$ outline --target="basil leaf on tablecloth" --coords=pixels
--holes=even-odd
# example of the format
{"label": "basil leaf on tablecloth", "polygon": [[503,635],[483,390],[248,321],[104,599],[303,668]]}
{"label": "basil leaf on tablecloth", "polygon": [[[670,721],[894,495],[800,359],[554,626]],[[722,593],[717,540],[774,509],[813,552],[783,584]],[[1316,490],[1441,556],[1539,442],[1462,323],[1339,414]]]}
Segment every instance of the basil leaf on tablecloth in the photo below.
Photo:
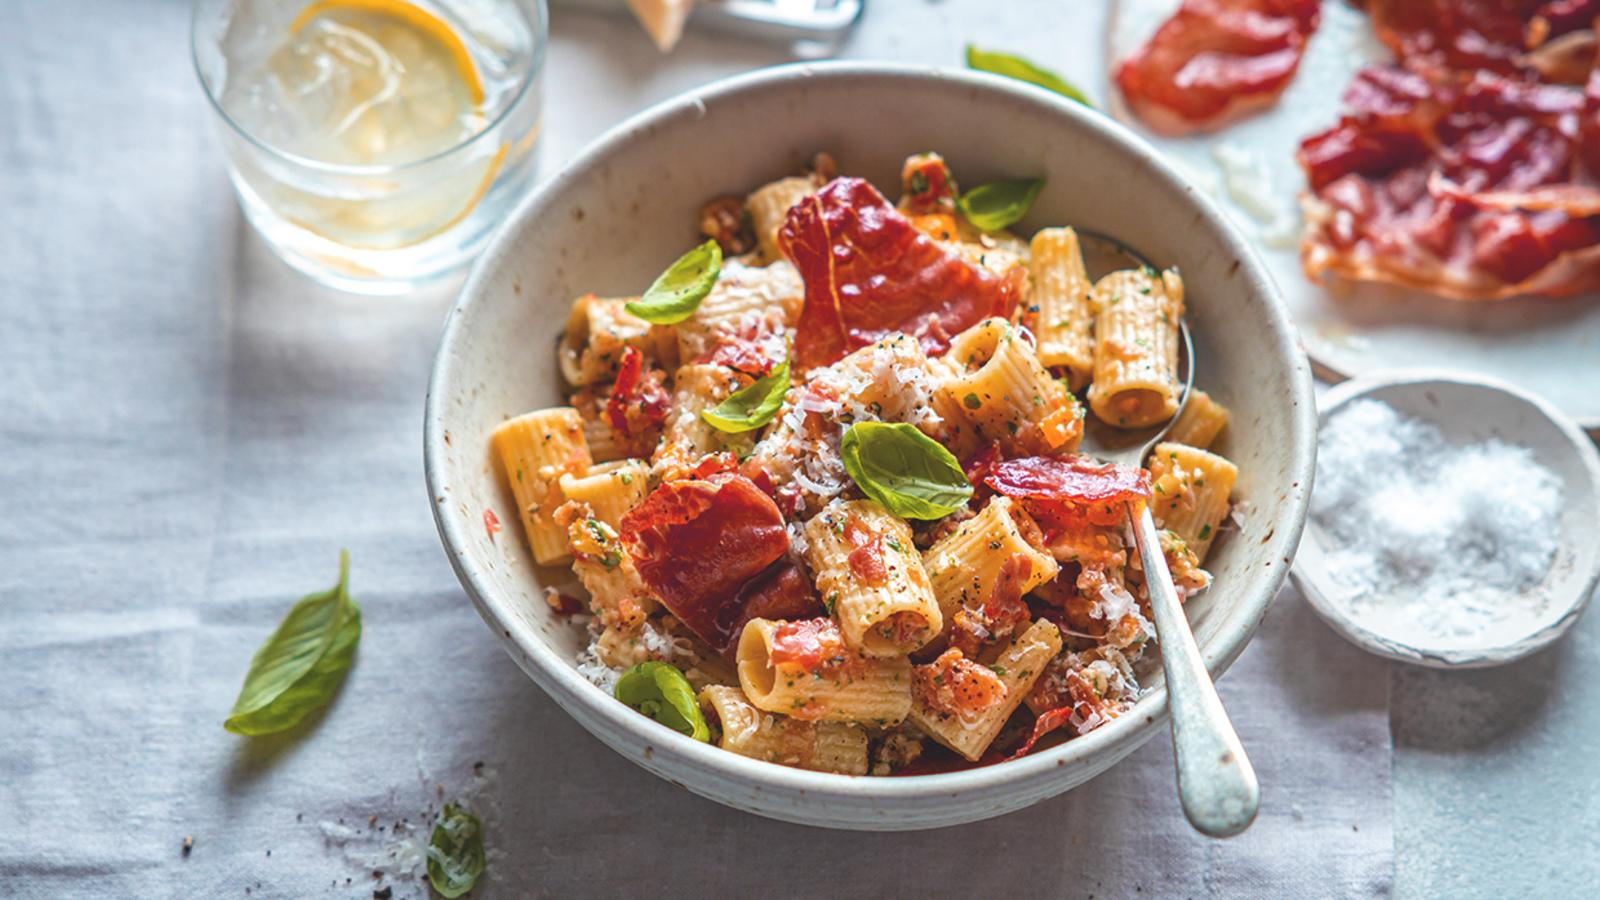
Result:
{"label": "basil leaf on tablecloth", "polygon": [[427,878],[434,889],[444,898],[459,898],[473,888],[486,867],[482,825],[478,818],[452,804],[446,804],[432,832],[427,852]]}
{"label": "basil leaf on tablecloth", "polygon": [[360,610],[348,595],[348,554],[341,550],[338,583],[331,589],[305,596],[294,605],[272,636],[257,651],[235,704],[223,727],[240,735],[263,735],[287,730],[331,699],[352,663],[361,630]]}
{"label": "basil leaf on tablecloth", "polygon": [[994,51],[986,51],[969,44],[965,52],[967,66],[972,69],[1013,78],[1053,91],[1092,109],[1094,105],[1084,92],[1057,74],[1016,55]]}

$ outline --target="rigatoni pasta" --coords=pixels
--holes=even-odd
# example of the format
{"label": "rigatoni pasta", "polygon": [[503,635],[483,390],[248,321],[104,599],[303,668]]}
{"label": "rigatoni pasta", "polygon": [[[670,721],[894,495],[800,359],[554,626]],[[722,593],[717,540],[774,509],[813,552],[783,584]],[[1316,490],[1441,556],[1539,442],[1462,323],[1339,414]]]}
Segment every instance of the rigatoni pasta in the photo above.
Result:
{"label": "rigatoni pasta", "polygon": [[1019,553],[1031,561],[1030,573],[1024,583],[1023,594],[1051,580],[1058,571],[1058,563],[1043,547],[1043,536],[1027,512],[1010,497],[996,496],[990,500],[978,515],[962,522],[951,532],[926,550],[923,559],[935,597],[946,621],[952,620],[957,610],[964,605],[980,604],[986,600],[1006,560]]}
{"label": "rigatoni pasta", "polygon": [[1036,307],[1034,331],[1039,361],[1047,368],[1065,370],[1071,388],[1076,391],[1088,384],[1093,373],[1094,349],[1092,335],[1094,316],[1090,301],[1091,287],[1076,232],[1070,227],[1041,229],[1030,241],[1031,259],[1032,303]]}
{"label": "rigatoni pasta", "polygon": [[752,192],[746,199],[746,209],[756,236],[760,257],[764,262],[776,262],[783,258],[778,246],[777,234],[792,206],[815,191],[820,186],[809,176],[792,176],[779,179],[764,185]]}
{"label": "rigatoni pasta", "polygon": [[589,293],[575,300],[558,354],[563,375],[571,385],[580,386],[608,381],[616,377],[624,348],[633,347],[661,365],[671,367],[676,361],[676,344],[672,328],[654,325],[627,312],[626,304],[639,298],[602,298]]}
{"label": "rigatoni pasta", "polygon": [[816,587],[828,612],[837,619],[846,644],[872,657],[904,656],[933,640],[943,629],[943,617],[907,524],[871,500],[834,501],[805,525],[806,559],[816,576]]}
{"label": "rigatoni pasta", "polygon": [[619,527],[622,515],[641,502],[648,492],[649,467],[643,460],[630,459],[595,464],[585,474],[565,473],[560,477],[559,484],[565,499],[589,505],[594,516],[614,529]]}
{"label": "rigatoni pasta", "polygon": [[827,722],[818,723],[764,712],[748,702],[739,688],[713,685],[702,689],[700,699],[717,726],[717,746],[740,755],[773,763],[818,771],[862,776],[867,773],[868,735],[862,728],[847,723]]}
{"label": "rigatoni pasta", "polygon": [[1175,533],[1203,563],[1223,521],[1231,509],[1229,497],[1238,476],[1238,467],[1224,458],[1207,451],[1171,442],[1162,442],[1153,449],[1149,464],[1154,494],[1151,501],[1151,511],[1157,525]]}
{"label": "rigatoni pasta", "polygon": [[1019,453],[1050,454],[1075,451],[1082,434],[1081,419],[1074,396],[1043,367],[1026,332],[1003,319],[990,317],[954,337],[948,357],[956,372],[938,389],[949,407],[960,411],[984,438]]}
{"label": "rigatoni pasta", "polygon": [[1228,423],[1229,413],[1225,406],[1215,401],[1205,390],[1192,390],[1166,437],[1169,441],[1200,449],[1208,449]]}
{"label": "rigatoni pasta", "polygon": [[697,363],[680,367],[675,374],[671,405],[662,438],[652,459],[653,467],[666,478],[680,474],[708,455],[730,451],[746,454],[753,448],[755,439],[751,434],[729,434],[718,430],[703,419],[701,412],[715,406],[750,380],[736,371],[713,363]]}
{"label": "rigatoni pasta", "polygon": [[564,530],[554,519],[554,513],[562,501],[559,481],[564,474],[585,474],[592,464],[578,413],[570,407],[559,407],[528,413],[502,423],[492,434],[491,443],[518,505],[519,514],[531,552],[538,564],[553,564],[569,558]]}
{"label": "rigatoni pasta", "polygon": [[1227,409],[1197,390],[1145,467],[1102,464],[1078,453],[1087,415],[1127,428],[1171,421],[1183,399],[1175,377],[1184,288],[1175,270],[1089,271],[1077,230],[1045,227],[1027,240],[961,191],[937,154],[918,154],[903,169],[902,197],[893,205],[860,179],[831,179],[831,167],[707,203],[699,225],[708,237],[636,300],[587,294],[576,300],[557,350],[572,404],[511,419],[488,436],[538,563],[570,559],[575,582],[550,583],[547,603],[589,630],[577,670],[662,725],[753,759],[837,774],[937,771],[1024,754],[1057,725],[1070,740],[1129,711],[1141,693],[1133,665],[1154,637],[1143,568],[1128,558],[1127,515],[1147,503],[1161,527],[1161,546],[1182,597],[1208,588],[1212,576],[1201,567],[1226,519],[1238,469],[1208,448],[1228,422]]}
{"label": "rigatoni pasta", "polygon": [[1184,286],[1175,269],[1158,274],[1151,270],[1138,269],[1115,272],[1096,282],[1091,297],[1096,314],[1093,381],[1087,395],[1091,409],[1101,421],[1114,426],[1133,428],[1148,426],[1171,418],[1178,409],[1180,385],[1177,379],[1179,324],[1184,312]]}
{"label": "rigatoni pasta", "polygon": [[757,618],[745,624],[737,649],[737,669],[741,688],[752,704],[766,711],[814,721],[841,721],[889,725],[903,721],[910,708],[910,661],[904,656],[875,659],[847,646],[834,622],[828,618],[783,622]]}
{"label": "rigatoni pasta", "polygon": [[948,650],[932,663],[917,667],[913,703],[909,717],[923,732],[969,761],[978,761],[1051,661],[1062,649],[1062,639],[1056,625],[1038,619],[987,666],[964,658],[959,649]]}

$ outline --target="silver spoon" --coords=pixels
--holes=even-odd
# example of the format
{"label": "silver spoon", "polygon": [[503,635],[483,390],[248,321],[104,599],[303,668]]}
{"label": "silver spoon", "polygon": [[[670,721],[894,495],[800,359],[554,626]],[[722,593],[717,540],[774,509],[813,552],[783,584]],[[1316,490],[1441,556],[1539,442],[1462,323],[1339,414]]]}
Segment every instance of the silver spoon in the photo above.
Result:
{"label": "silver spoon", "polygon": [[[1168,696],[1179,795],[1186,817],[1198,831],[1218,838],[1242,833],[1253,821],[1259,808],[1259,785],[1252,766],[1223,707],[1188,624],[1159,543],[1159,535],[1147,504],[1129,504],[1129,525],[1139,552],[1158,635]],[[1177,416],[1164,424],[1145,430],[1115,429],[1088,417],[1081,451],[1100,460],[1141,467],[1153,447],[1167,434]],[[1148,264],[1144,258],[1116,240],[1080,231],[1080,240],[1091,279],[1097,279],[1110,271]],[[1183,381],[1178,413],[1187,402],[1192,386],[1195,366],[1192,340],[1186,322],[1180,322]]]}

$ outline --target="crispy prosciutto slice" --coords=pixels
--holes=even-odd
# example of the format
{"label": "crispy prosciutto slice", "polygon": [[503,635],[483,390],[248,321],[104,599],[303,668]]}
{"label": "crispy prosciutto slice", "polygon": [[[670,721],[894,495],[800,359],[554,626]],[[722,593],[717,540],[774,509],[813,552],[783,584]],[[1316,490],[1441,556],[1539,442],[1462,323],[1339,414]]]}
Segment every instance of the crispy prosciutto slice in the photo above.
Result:
{"label": "crispy prosciutto slice", "polygon": [[805,287],[805,300],[795,339],[794,353],[797,367],[807,369],[832,363],[852,351],[900,331],[917,337],[927,354],[946,352],[950,336],[991,315],[1009,316],[1021,289],[1017,280],[998,277],[971,265],[921,232],[868,182],[858,178],[837,178],[790,209],[779,234],[779,246],[801,274]]}
{"label": "crispy prosciutto slice", "polygon": [[1600,95],[1588,101],[1575,89],[1481,71],[1470,74],[1425,73],[1394,67],[1372,67],[1360,73],[1345,95],[1346,112],[1335,127],[1304,140],[1297,156],[1312,192],[1306,200],[1307,228],[1301,247],[1303,268],[1314,281],[1329,275],[1352,280],[1383,282],[1463,300],[1494,300],[1522,294],[1564,295],[1600,288],[1600,191],[1582,184],[1580,160],[1596,151],[1595,141],[1581,142]]}
{"label": "crispy prosciutto slice", "polygon": [[738,615],[729,616],[725,608],[737,605],[745,585],[786,554],[789,542],[781,513],[770,497],[747,478],[733,473],[718,473],[704,480],[684,480],[665,483],[621,519],[620,536],[644,582],[671,612],[707,643],[720,649],[728,644],[727,630],[740,621]]}
{"label": "crispy prosciutto slice", "polygon": [[1086,457],[1027,457],[993,463],[983,482],[997,493],[1020,500],[1042,527],[1053,532],[1073,527],[1086,520],[1099,524],[1114,524],[1122,520],[1122,503],[1150,497],[1149,475],[1144,470],[1094,461]]}
{"label": "crispy prosciutto slice", "polygon": [[1214,129],[1274,102],[1294,77],[1309,38],[1320,22],[1319,0],[1184,0],[1178,10],[1146,42],[1118,65],[1113,77],[1130,109],[1152,128],[1175,134]]}

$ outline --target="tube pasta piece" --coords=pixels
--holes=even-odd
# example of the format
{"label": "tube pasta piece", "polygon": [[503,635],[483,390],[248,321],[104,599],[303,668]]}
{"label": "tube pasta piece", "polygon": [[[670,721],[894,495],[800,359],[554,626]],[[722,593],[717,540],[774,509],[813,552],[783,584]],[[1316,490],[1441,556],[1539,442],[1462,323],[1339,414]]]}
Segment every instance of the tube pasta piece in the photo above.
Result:
{"label": "tube pasta piece", "polygon": [[642,459],[629,459],[596,464],[584,475],[563,474],[558,481],[566,500],[588,504],[594,516],[614,530],[619,527],[622,515],[642,501],[648,492],[648,466]]}
{"label": "tube pasta piece", "polygon": [[1099,419],[1112,426],[1135,428],[1155,424],[1171,417],[1176,412],[1180,387],[1176,377],[1178,357],[1179,326],[1184,310],[1184,287],[1175,269],[1156,275],[1153,270],[1132,269],[1110,273],[1095,284],[1091,299],[1096,314],[1093,380],[1087,394],[1089,405]]}
{"label": "tube pasta piece", "polygon": [[778,232],[785,220],[789,209],[802,199],[821,187],[811,176],[791,176],[770,182],[752,192],[744,202],[759,246],[761,261],[772,262],[783,258],[777,239]]}
{"label": "tube pasta piece", "polygon": [[944,619],[907,524],[872,500],[834,501],[805,524],[806,562],[817,575],[816,586],[825,606],[837,620],[846,645],[872,657],[904,656],[932,641],[943,629]]}
{"label": "tube pasta piece", "polygon": [[718,343],[729,338],[768,339],[776,345],[776,362],[784,357],[783,333],[799,319],[804,288],[798,273],[789,262],[781,260],[764,267],[752,267],[730,259],[724,264],[717,282],[692,315],[675,326],[677,358],[686,363],[703,361],[715,350]]}
{"label": "tube pasta piece", "polygon": [[1030,559],[1030,573],[1023,583],[1023,594],[1056,577],[1059,567],[1054,557],[1042,549],[1043,539],[1036,524],[1023,508],[1008,496],[994,496],[979,514],[961,523],[954,531],[931,546],[922,556],[933,591],[945,622],[951,622],[963,605],[978,605],[984,602],[1007,560],[1018,553]]}
{"label": "tube pasta piece", "polygon": [[999,318],[989,318],[955,336],[947,358],[957,371],[939,389],[984,438],[1000,443],[1009,453],[1034,455],[1073,452],[1082,437],[1082,415],[1072,394],[1044,368],[1024,331]]}
{"label": "tube pasta piece", "polygon": [[677,362],[675,336],[672,326],[654,325],[634,316],[625,309],[626,304],[639,298],[602,298],[588,293],[574,301],[559,352],[561,371],[569,384],[580,386],[609,381],[615,379],[624,346],[633,346],[650,359],[669,369]]}
{"label": "tube pasta piece", "polygon": [[[978,761],[1031,689],[1049,662],[1063,649],[1058,627],[1040,618],[1008,645],[988,667],[963,657],[960,650],[949,649],[934,662],[916,667],[911,721],[938,742],[971,761]],[[1003,689],[994,690],[997,682]]]}
{"label": "tube pasta piece", "polygon": [[1204,562],[1217,531],[1230,509],[1229,497],[1238,475],[1237,466],[1224,458],[1207,451],[1172,442],[1156,444],[1148,464],[1152,479],[1153,494],[1151,512],[1158,525],[1170,530],[1186,543],[1200,561]]}
{"label": "tube pasta piece", "polygon": [[911,708],[911,665],[907,657],[871,658],[847,647],[837,625],[830,619],[823,618],[786,622],[758,618],[746,623],[737,648],[736,666],[744,695],[759,709],[811,721],[870,723],[878,727],[903,721]]}
{"label": "tube pasta piece", "polygon": [[700,703],[718,727],[717,745],[722,749],[755,759],[817,771],[864,775],[867,771],[868,736],[863,729],[853,724],[832,722],[812,722],[764,712],[750,703],[739,688],[711,684],[700,691]]}
{"label": "tube pasta piece", "polygon": [[1169,441],[1200,449],[1208,449],[1229,420],[1229,410],[1213,399],[1205,391],[1194,388],[1167,437]]}
{"label": "tube pasta piece", "polygon": [[1070,227],[1045,228],[1032,237],[1030,271],[1032,288],[1031,302],[1037,309],[1036,323],[1033,330],[1037,341],[1037,355],[1041,364],[1050,369],[1066,369],[1071,389],[1076,391],[1088,384],[1093,373],[1094,349],[1091,333],[1094,317],[1090,303],[1091,283],[1088,277],[1076,232]]}
{"label": "tube pasta piece", "polygon": [[569,558],[565,529],[554,520],[554,513],[563,501],[559,483],[562,474],[586,474],[592,463],[578,412],[570,407],[556,407],[528,413],[502,423],[491,435],[491,444],[518,505],[526,536],[535,561],[544,566]]}
{"label": "tube pasta piece", "polygon": [[670,412],[664,430],[662,439],[652,458],[653,473],[661,480],[671,480],[681,477],[707,455],[724,451],[734,451],[741,457],[748,456],[755,443],[754,432],[730,434],[719,431],[702,419],[701,412],[718,404],[747,383],[731,370],[715,364],[692,364],[680,367],[675,375]]}
{"label": "tube pasta piece", "polygon": [[583,414],[582,424],[585,440],[590,450],[592,459],[597,463],[621,460],[628,457],[630,448],[626,446],[611,424],[605,417],[603,399],[596,408],[595,415]]}

